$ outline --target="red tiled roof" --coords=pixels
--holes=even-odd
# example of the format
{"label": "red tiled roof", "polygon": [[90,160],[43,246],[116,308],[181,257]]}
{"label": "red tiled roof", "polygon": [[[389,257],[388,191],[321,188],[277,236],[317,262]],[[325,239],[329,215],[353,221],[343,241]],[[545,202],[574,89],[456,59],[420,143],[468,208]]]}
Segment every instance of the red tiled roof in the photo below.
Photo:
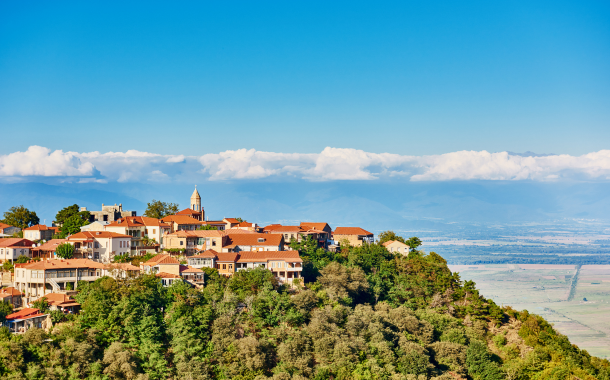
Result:
{"label": "red tiled roof", "polygon": [[140,268],[131,264],[127,263],[113,263],[107,265],[106,269],[111,270],[115,268],[118,269],[129,271],[140,271]]}
{"label": "red tiled roof", "polygon": [[263,229],[264,232],[274,230],[283,226],[280,224],[270,224],[272,225],[265,226]]}
{"label": "red tiled roof", "polygon": [[229,222],[229,223],[234,224],[241,223],[240,221],[234,218],[224,218],[223,222],[224,221]]}
{"label": "red tiled roof", "polygon": [[299,233],[297,232],[301,232],[304,230],[301,227],[297,226],[274,226],[272,230],[271,228],[268,232],[279,232],[283,233],[288,232],[294,232]]}
{"label": "red tiled roof", "polygon": [[0,230],[2,230],[6,228],[13,227],[13,226],[3,223],[0,222]]}
{"label": "red tiled roof", "polygon": [[335,235],[373,235],[372,233],[365,230],[359,227],[336,227],[335,231],[332,233]]}
{"label": "red tiled roof", "polygon": [[155,266],[159,264],[178,264],[179,266],[179,261],[176,259],[166,254],[158,254],[141,265],[151,266]]}
{"label": "red tiled roof", "polygon": [[0,239],[0,248],[24,247],[26,247],[31,248],[34,243],[33,241],[27,239],[21,238],[2,238],[4,239]]}
{"label": "red tiled roof", "polygon": [[20,267],[30,270],[40,270],[55,269],[88,268],[105,269],[105,265],[88,259],[69,259],[65,260],[61,259],[53,259],[51,260],[47,260],[24,264]]}
{"label": "red tiled roof", "polygon": [[3,295],[19,296],[23,296],[23,293],[21,292],[17,289],[13,287],[8,287],[6,288],[0,289],[0,295],[5,294]]}
{"label": "red tiled roof", "polygon": [[215,258],[217,257],[219,253],[217,251],[210,249],[207,250],[197,255],[191,256],[188,258]]}
{"label": "red tiled roof", "polygon": [[198,220],[188,216],[184,215],[171,215],[160,219],[164,222],[176,223],[180,225],[190,224],[194,224],[199,225],[204,224],[204,223]]}
{"label": "red tiled roof", "polygon": [[106,227],[140,227],[144,226],[141,219],[138,219],[141,217],[125,217],[117,220],[105,226]]}
{"label": "red tiled roof", "polygon": [[57,248],[57,246],[66,242],[67,242],[67,239],[52,239],[41,245],[35,248],[32,248],[32,251],[49,251],[54,252]]}
{"label": "red tiled roof", "polygon": [[230,228],[223,231],[227,234],[256,234],[257,232],[249,230],[245,230],[238,228]]}
{"label": "red tiled roof", "polygon": [[[182,266],[181,267],[180,272],[183,273],[203,273],[203,271],[201,269],[184,266],[180,265]],[[184,270],[183,268],[184,267]]]}
{"label": "red tiled roof", "polygon": [[[8,315],[6,317],[7,320],[18,319],[30,318],[35,316],[39,313],[39,309],[37,308],[24,308],[24,309]],[[45,314],[41,314],[39,315],[43,315]]]}
{"label": "red tiled roof", "polygon": [[302,228],[311,229],[309,228],[314,228],[318,230],[325,230],[323,229],[327,226],[331,227],[327,224],[329,223],[323,223],[305,222],[301,222],[300,225]]}
{"label": "red tiled roof", "polygon": [[272,260],[283,260],[291,262],[303,262],[299,255],[297,251],[241,251],[239,255],[237,262],[256,262]]}
{"label": "red tiled roof", "polygon": [[409,246],[408,245],[399,241],[393,240],[389,240],[391,241],[387,241],[383,243],[382,244],[382,245],[387,247],[389,245],[393,243],[399,243],[405,246]]}
{"label": "red tiled roof", "polygon": [[[278,247],[282,244],[283,240],[283,235],[279,234],[263,234],[257,233],[255,234],[233,234],[229,235],[230,243],[226,247],[230,248],[241,245],[246,246],[271,246]],[[263,241],[259,241],[260,238]]]}
{"label": "red tiled roof", "polygon": [[71,241],[80,240],[88,240],[94,238],[130,238],[133,236],[107,231],[82,231],[68,237],[67,240]]}
{"label": "red tiled roof", "polygon": [[255,225],[254,223],[250,223],[245,221],[243,222],[241,222],[236,226],[241,227],[254,227]]}
{"label": "red tiled roof", "polygon": [[69,296],[65,294],[55,293],[49,293],[38,299],[46,298],[47,302],[49,305],[60,306],[67,303],[79,305],[80,304],[76,303],[74,299]]}
{"label": "red tiled roof", "polygon": [[32,231],[36,230],[43,231],[51,230],[51,228],[45,225],[42,225],[38,224],[24,229],[24,231]]}
{"label": "red tiled roof", "polygon": [[235,261],[238,256],[238,254],[234,252],[221,252],[217,254],[217,262],[235,262]]}

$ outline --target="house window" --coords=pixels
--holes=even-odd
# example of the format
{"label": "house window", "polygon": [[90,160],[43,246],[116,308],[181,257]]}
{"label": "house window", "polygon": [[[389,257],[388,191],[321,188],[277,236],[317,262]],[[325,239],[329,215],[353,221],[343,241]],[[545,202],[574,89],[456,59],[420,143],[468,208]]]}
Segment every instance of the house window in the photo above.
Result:
{"label": "house window", "polygon": [[153,229],[153,234],[156,234],[156,229]]}
{"label": "house window", "polygon": [[214,240],[216,239],[212,240],[212,246],[216,246],[216,240]]}
{"label": "house window", "polygon": [[226,264],[221,265],[224,267],[221,269],[226,270]]}
{"label": "house window", "polygon": [[232,270],[233,268],[233,264],[229,264],[229,268],[227,269]]}
{"label": "house window", "polygon": [[94,256],[93,254],[94,259],[99,259],[99,252],[94,252]]}
{"label": "house window", "polygon": [[180,242],[181,247],[183,245],[185,245],[183,243],[185,242],[181,241]]}

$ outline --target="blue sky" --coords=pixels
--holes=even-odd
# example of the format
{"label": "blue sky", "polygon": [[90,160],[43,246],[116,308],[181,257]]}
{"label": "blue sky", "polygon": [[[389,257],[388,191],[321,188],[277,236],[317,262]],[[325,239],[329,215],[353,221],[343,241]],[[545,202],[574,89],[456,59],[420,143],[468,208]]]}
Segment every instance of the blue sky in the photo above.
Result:
{"label": "blue sky", "polygon": [[326,147],[359,149],[367,152],[409,155],[433,155],[464,150],[583,154],[609,148],[610,130],[610,3],[603,1],[571,2],[388,2],[328,1],[186,2],[63,2],[0,2],[0,127],[5,144],[0,144],[0,155],[24,150],[33,145],[78,152],[140,151],[176,155],[200,155],[244,148],[273,152],[319,153]]}

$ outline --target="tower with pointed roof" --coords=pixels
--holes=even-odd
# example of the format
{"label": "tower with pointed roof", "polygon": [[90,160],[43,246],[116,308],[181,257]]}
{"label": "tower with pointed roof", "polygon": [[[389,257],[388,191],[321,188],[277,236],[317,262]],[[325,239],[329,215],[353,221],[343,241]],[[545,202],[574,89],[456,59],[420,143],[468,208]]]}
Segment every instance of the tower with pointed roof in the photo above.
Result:
{"label": "tower with pointed roof", "polygon": [[195,211],[200,212],[202,211],[201,204],[201,199],[200,195],[197,190],[196,186],[195,185],[195,189],[190,199],[191,209]]}

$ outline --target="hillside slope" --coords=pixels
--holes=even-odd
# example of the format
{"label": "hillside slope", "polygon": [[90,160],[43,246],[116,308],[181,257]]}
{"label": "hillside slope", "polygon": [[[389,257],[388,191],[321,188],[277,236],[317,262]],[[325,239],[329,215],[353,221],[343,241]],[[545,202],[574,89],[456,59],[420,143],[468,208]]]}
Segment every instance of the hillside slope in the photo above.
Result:
{"label": "hillside slope", "polygon": [[180,283],[165,289],[151,276],[119,281],[105,278],[81,287],[77,299],[82,305],[81,315],[58,325],[49,334],[34,328],[21,337],[0,332],[0,376],[9,379],[353,379],[494,379],[610,379],[610,362],[593,357],[574,346],[539,316],[498,306],[480,296],[473,282],[462,282],[457,274],[450,272],[444,259],[435,253],[411,252],[408,257],[391,254],[380,245],[344,249],[336,254],[314,249],[304,244],[299,247],[305,262],[304,273],[308,284],[293,291],[278,285],[270,272],[262,269],[239,272],[230,279],[221,278],[214,270],[208,270],[207,287],[198,291]]}

